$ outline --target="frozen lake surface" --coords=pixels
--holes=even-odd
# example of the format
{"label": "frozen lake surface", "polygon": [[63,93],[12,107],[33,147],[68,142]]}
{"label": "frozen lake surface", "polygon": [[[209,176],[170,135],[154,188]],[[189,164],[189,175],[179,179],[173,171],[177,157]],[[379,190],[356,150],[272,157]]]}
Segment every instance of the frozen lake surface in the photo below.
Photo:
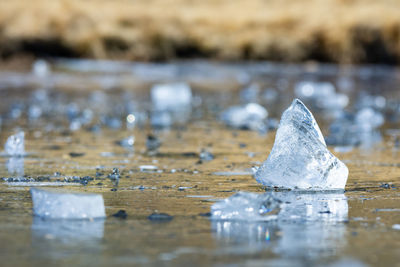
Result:
{"label": "frozen lake surface", "polygon": [[[42,65],[33,72],[0,72],[0,144],[2,148],[8,137],[20,130],[25,131],[25,155],[11,158],[2,152],[0,159],[0,255],[3,266],[40,266],[47,265],[72,266],[150,265],[155,266],[221,265],[278,266],[398,266],[400,259],[400,203],[400,73],[397,69],[382,67],[340,67],[333,65],[293,65],[262,63],[220,64],[194,61],[169,64],[133,64],[125,62],[55,61],[46,67]],[[284,216],[274,220],[246,221],[210,220],[211,205],[242,191],[264,194],[266,189],[252,177],[252,168],[260,165],[268,157],[275,139],[276,122],[295,97],[302,99],[318,121],[330,151],[348,166],[349,176],[344,192],[291,195],[287,192],[273,192],[287,205],[281,208]],[[48,220],[33,216],[30,187],[102,194],[107,218],[90,220]],[[186,102],[183,109],[161,111],[152,105],[150,91],[154,84],[187,83],[191,87],[190,108]],[[245,105],[251,102],[257,103],[268,109],[268,118],[250,129],[232,128],[220,120],[220,114],[231,106]],[[295,91],[303,81],[315,82]],[[317,82],[333,84],[333,90],[323,86]],[[162,123],[152,127],[151,121],[156,119]],[[318,96],[313,90],[328,94]]]}

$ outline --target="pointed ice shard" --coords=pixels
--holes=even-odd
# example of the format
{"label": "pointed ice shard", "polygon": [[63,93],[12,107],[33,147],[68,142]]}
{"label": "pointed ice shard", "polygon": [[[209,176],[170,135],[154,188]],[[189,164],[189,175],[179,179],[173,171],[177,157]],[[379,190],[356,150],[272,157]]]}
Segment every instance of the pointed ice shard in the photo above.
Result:
{"label": "pointed ice shard", "polygon": [[332,154],[328,150],[321,132],[312,114],[299,99],[295,99],[287,110],[283,114],[277,131],[273,148],[268,158],[256,172],[255,177],[258,182],[268,186],[295,189],[327,190],[344,189],[348,175],[348,170],[345,164],[343,163]]}
{"label": "pointed ice shard", "polygon": [[21,131],[16,134],[9,137],[6,142],[5,145],[5,153],[10,156],[21,156],[25,155],[24,142],[24,133],[25,132]]}
{"label": "pointed ice shard", "polygon": [[105,214],[104,203],[102,195],[96,194],[70,193],[63,192],[52,190],[47,190],[31,188],[30,190],[33,202],[33,212],[36,216],[54,219],[83,219],[104,218]]}

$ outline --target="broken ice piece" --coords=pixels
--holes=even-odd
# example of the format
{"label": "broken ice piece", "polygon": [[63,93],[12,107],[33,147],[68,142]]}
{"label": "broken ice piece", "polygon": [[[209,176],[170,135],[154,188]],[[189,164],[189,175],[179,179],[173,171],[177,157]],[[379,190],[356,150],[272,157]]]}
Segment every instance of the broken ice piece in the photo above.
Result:
{"label": "broken ice piece", "polygon": [[275,198],[270,194],[258,194],[246,192],[240,192],[228,198],[219,202],[215,203],[211,208],[211,220],[237,220],[266,221],[270,220],[277,219],[277,213],[279,213],[281,205],[281,201]]}
{"label": "broken ice piece", "polygon": [[265,123],[266,118],[268,117],[268,113],[266,109],[260,105],[256,103],[250,103],[243,106],[235,106],[231,107],[224,111],[221,115],[221,120],[231,127],[236,128],[241,128],[253,130],[259,130]]}
{"label": "broken ice piece", "polygon": [[321,132],[312,114],[299,99],[295,99],[287,110],[283,114],[277,131],[273,148],[268,158],[256,172],[255,177],[258,182],[267,186],[294,189],[329,190],[344,189],[348,175],[348,170],[345,164],[343,163],[332,154],[328,150]]}
{"label": "broken ice piece", "polygon": [[5,153],[10,156],[21,156],[25,155],[24,140],[24,133],[25,132],[21,131],[16,134],[11,136],[7,139],[7,140],[5,144]]}
{"label": "broken ice piece", "polygon": [[275,219],[282,221],[316,221],[320,222],[324,221],[339,222],[348,220],[348,205],[346,196],[342,193],[332,192],[313,192],[283,191],[281,192],[270,192],[262,194],[247,192],[240,192],[226,199],[216,203],[211,208],[211,220],[218,220],[245,221],[263,221]]}
{"label": "broken ice piece", "polygon": [[158,111],[164,110],[173,111],[188,108],[190,107],[192,99],[192,94],[191,89],[189,85],[185,83],[174,83],[170,84],[158,84],[154,85],[151,89],[151,99],[153,104],[154,110],[160,110]]}
{"label": "broken ice piece", "polygon": [[70,193],[57,191],[31,188],[30,190],[33,202],[33,212],[36,216],[54,219],[80,219],[105,218],[105,212],[104,203],[102,195],[96,194]]}

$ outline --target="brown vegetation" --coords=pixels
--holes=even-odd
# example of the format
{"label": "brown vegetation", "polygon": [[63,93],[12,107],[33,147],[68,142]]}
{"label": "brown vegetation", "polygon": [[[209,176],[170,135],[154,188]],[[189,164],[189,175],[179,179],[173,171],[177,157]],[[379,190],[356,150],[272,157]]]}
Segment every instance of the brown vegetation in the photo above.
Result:
{"label": "brown vegetation", "polygon": [[394,0],[227,0],[50,0],[18,0],[8,1],[2,0],[0,4],[0,53],[4,57],[18,53],[30,53],[41,56],[70,56],[135,60],[161,60],[177,58],[202,57],[226,60],[261,59],[283,61],[296,61],[313,60],[348,63],[400,63],[400,0]]}

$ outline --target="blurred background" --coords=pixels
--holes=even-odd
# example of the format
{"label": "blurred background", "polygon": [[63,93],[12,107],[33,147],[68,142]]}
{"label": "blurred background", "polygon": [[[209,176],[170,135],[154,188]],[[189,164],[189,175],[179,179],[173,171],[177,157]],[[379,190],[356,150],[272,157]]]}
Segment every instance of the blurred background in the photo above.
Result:
{"label": "blurred background", "polygon": [[251,0],[113,0],[56,0],[52,1],[42,0],[26,1],[22,0],[0,1],[0,50],[1,58],[6,61],[17,56],[56,57],[69,57],[149,61],[162,61],[174,59],[203,58],[234,61],[249,60],[264,60],[292,62],[314,61],[342,63],[373,63],[398,64],[400,57],[400,1],[396,0]]}

